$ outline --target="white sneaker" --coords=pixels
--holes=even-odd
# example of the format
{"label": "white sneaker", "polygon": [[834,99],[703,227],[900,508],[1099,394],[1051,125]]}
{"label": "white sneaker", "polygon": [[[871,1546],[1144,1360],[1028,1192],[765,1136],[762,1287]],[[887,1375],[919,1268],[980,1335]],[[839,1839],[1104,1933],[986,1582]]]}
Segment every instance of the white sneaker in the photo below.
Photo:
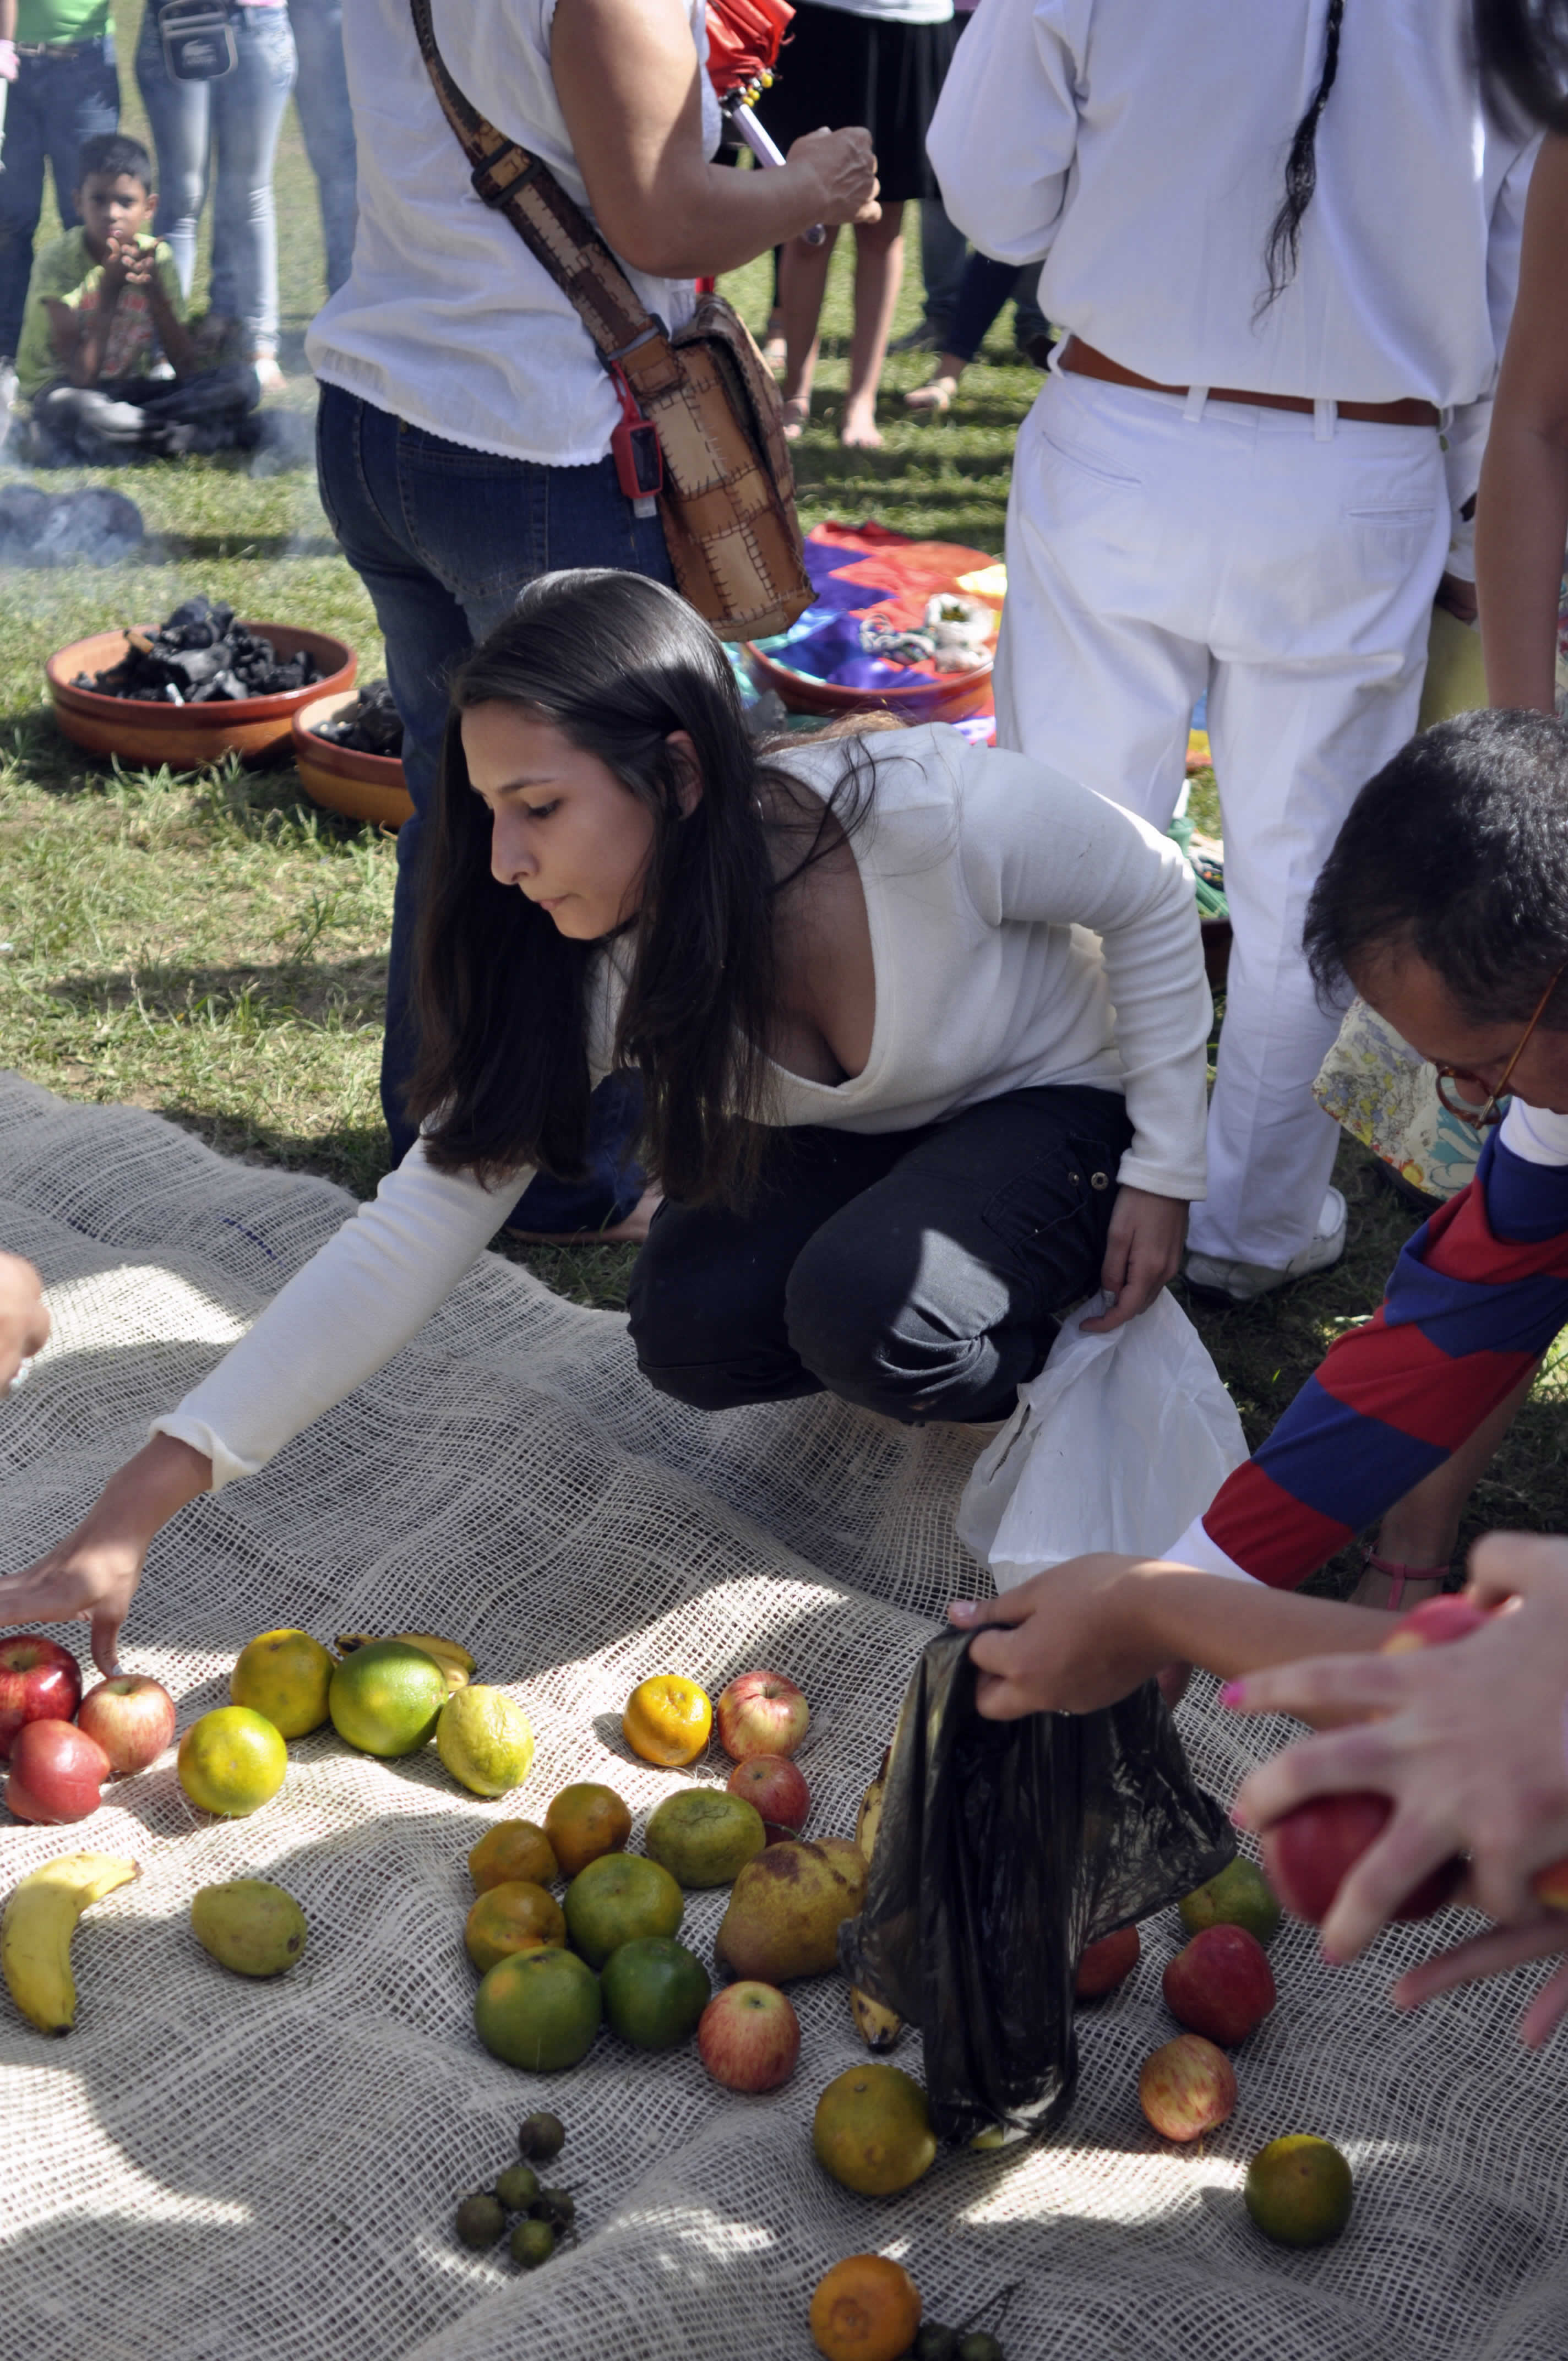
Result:
{"label": "white sneaker", "polygon": [[1249,1302],[1289,1282],[1333,1267],[1343,1256],[1346,1235],[1346,1205],[1342,1193],[1331,1187],[1327,1191],[1312,1239],[1282,1268],[1193,1252],[1187,1254],[1183,1272],[1189,1285],[1199,1294],[1218,1296],[1238,1304]]}

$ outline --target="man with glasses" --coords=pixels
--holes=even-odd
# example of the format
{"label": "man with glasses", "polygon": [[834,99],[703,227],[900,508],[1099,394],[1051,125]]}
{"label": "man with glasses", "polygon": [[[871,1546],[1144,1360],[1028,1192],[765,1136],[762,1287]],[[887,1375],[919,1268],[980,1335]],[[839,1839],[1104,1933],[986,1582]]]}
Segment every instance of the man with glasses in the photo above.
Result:
{"label": "man with glasses", "polygon": [[[1168,1554],[1191,1565],[1292,1587],[1396,1503],[1421,1494],[1427,1525],[1453,1536],[1464,1502],[1531,1383],[1540,1357],[1568,1322],[1568,728],[1540,713],[1493,711],[1465,715],[1417,737],[1360,792],[1309,904],[1304,943],[1319,989],[1340,994],[1348,982],[1437,1072],[1445,1104],[1488,1134],[1474,1179],[1405,1245],[1375,1319],[1339,1339],[1263,1445]],[[1364,1582],[1361,1601],[1400,1609],[1408,1584],[1424,1597],[1446,1579],[1449,1563],[1395,1566],[1367,1552],[1369,1568],[1389,1579],[1384,1598]]]}

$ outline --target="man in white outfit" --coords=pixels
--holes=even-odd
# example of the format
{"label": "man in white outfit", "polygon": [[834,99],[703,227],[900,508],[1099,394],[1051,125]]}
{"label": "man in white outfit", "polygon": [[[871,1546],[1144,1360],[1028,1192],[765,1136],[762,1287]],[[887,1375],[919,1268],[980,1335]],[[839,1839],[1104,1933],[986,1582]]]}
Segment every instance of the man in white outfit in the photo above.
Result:
{"label": "man in white outfit", "polygon": [[999,742],[1053,763],[1165,829],[1182,785],[1190,712],[1202,691],[1223,803],[1226,887],[1235,933],[1209,1136],[1210,1195],[1192,1213],[1187,1275],[1241,1301],[1338,1259],[1344,1235],[1344,1201],[1329,1185],[1338,1133],[1310,1091],[1338,1020],[1318,1004],[1299,949],[1305,900],[1354,796],[1415,728],[1431,605],[1459,511],[1473,498],[1509,309],[1533,139],[1487,112],[1473,58],[1467,0],[987,0],[957,53],[927,142],[949,214],[987,254],[1021,262],[1046,253],[1039,302],[1069,334],[1017,441],[1007,528],[1009,588],[996,674]]}

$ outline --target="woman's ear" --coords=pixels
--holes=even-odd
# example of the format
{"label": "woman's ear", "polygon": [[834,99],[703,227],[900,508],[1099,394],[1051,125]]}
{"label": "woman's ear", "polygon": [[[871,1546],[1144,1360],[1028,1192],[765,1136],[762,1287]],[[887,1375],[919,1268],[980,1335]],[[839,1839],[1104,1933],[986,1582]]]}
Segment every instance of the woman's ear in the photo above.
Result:
{"label": "woman's ear", "polygon": [[677,775],[677,797],[683,818],[690,818],[704,794],[704,783],[693,739],[686,730],[668,732],[665,742],[671,751]]}

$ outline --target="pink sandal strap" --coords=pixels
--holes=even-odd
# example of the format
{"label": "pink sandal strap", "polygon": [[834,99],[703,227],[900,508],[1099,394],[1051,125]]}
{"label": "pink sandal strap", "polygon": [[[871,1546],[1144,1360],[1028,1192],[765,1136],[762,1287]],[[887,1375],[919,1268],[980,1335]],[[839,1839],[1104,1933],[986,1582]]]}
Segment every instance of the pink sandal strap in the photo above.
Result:
{"label": "pink sandal strap", "polygon": [[1448,1565],[1422,1567],[1384,1559],[1369,1544],[1363,1549],[1363,1569],[1376,1571],[1390,1578],[1391,1587],[1388,1608],[1395,1612],[1400,1608],[1406,1581],[1435,1582],[1441,1584],[1446,1581],[1450,1570]]}

